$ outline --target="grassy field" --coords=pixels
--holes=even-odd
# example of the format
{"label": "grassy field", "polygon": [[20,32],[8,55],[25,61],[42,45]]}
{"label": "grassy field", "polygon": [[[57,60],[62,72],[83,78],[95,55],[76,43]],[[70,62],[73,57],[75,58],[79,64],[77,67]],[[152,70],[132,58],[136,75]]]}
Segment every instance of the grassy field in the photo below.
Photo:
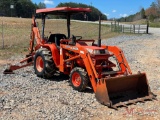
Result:
{"label": "grassy field", "polygon": [[[147,24],[147,23],[146,19],[141,19],[143,20],[139,20],[132,22],[124,22],[127,24],[143,24],[141,25]],[[149,22],[149,27],[151,27],[160,28],[160,22]]]}
{"label": "grassy field", "polygon": [[[23,54],[28,51],[30,37],[31,29],[31,19],[18,18],[0,17],[0,59],[5,59],[10,57],[15,54]],[[98,39],[98,25],[96,24],[71,21],[71,35],[82,36],[84,40],[85,39]],[[62,33],[67,35],[67,33],[66,20],[46,20],[46,23],[45,36],[49,36],[49,32],[54,33]],[[111,37],[119,35],[119,33],[111,33],[110,31],[110,27],[106,25],[103,25],[102,28],[102,39],[106,39]],[[4,49],[2,49],[2,27],[3,26],[4,45]],[[41,20],[37,20],[39,24],[39,28],[41,28]],[[2,21],[3,21],[3,25],[2,25]]]}
{"label": "grassy field", "polygon": [[160,22],[150,22],[149,25],[151,27],[160,28]]}
{"label": "grassy field", "polygon": [[142,25],[146,24],[147,24],[147,23],[146,19],[141,19],[143,20],[139,20],[132,22],[123,22],[121,23],[128,24],[136,24],[134,25],[139,24],[144,24]]}

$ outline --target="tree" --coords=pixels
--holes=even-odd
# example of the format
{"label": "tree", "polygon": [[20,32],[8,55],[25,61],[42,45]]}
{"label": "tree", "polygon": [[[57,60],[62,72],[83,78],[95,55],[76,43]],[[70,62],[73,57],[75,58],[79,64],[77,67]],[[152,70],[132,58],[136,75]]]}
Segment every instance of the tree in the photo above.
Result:
{"label": "tree", "polygon": [[160,10],[160,0],[157,0],[157,6]]}
{"label": "tree", "polygon": [[1,1],[0,2],[0,13],[5,15],[6,16],[10,16],[11,11],[10,10],[10,0],[3,0]]}
{"label": "tree", "polygon": [[[77,3],[69,2],[67,3],[62,3],[58,4],[57,8],[58,7],[66,7],[64,6],[72,7],[76,7],[91,8],[92,10],[92,12],[88,13],[85,14],[87,15],[81,14],[77,14],[72,16],[71,19],[82,20],[86,19],[85,20],[93,21],[97,21],[99,19],[99,15],[102,14],[102,18],[103,20],[107,20],[107,16],[103,14],[96,8],[92,6],[80,3]],[[60,18],[63,18],[61,15]],[[86,17],[87,18],[84,17],[85,15]]]}
{"label": "tree", "polygon": [[152,16],[157,16],[158,14],[157,13],[157,9],[153,7],[149,7],[151,8],[146,9],[145,14],[147,16],[154,15]]}
{"label": "tree", "polygon": [[158,14],[160,17],[160,0],[157,0],[157,10],[158,8],[157,12],[158,10]]}
{"label": "tree", "polygon": [[[43,3],[39,3],[38,5],[33,3],[32,0],[0,0],[0,15],[6,16],[19,17],[23,17],[27,18],[31,17],[35,10],[39,8],[46,8],[45,4]],[[12,10],[10,7],[11,4],[15,5],[14,6],[14,7]]]}
{"label": "tree", "polygon": [[155,2],[152,2],[150,6],[151,7],[156,8],[157,6]]}
{"label": "tree", "polygon": [[151,14],[150,16],[149,14],[149,19],[152,23],[154,21],[155,17],[155,16]]}
{"label": "tree", "polygon": [[35,8],[35,7],[31,0],[18,0],[16,6],[16,13],[18,17],[24,17],[25,18],[32,17],[33,12],[34,14]]}
{"label": "tree", "polygon": [[[155,18],[158,18],[160,15],[159,12],[160,12],[159,8],[158,8],[158,5],[159,3],[157,2],[155,3],[155,2],[152,2],[152,3],[148,9],[146,9],[145,14],[149,18],[150,21],[154,21]],[[158,1],[158,0],[157,0]],[[160,1],[160,0],[159,1]]]}
{"label": "tree", "polygon": [[44,3],[40,2],[38,5],[38,7],[39,9],[46,8],[46,5]]}
{"label": "tree", "polygon": [[142,20],[143,19],[145,19],[146,18],[145,13],[145,11],[143,7],[140,12]]}

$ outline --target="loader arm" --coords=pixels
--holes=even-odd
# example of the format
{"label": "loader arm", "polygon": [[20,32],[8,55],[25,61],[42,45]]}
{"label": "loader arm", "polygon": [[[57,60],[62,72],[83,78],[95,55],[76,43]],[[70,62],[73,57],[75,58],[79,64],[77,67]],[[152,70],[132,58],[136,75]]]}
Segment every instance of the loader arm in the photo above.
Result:
{"label": "loader arm", "polygon": [[122,72],[128,75],[128,74],[132,74],[131,70],[125,57],[123,51],[119,48],[115,46],[107,46],[107,50],[110,52],[112,52],[117,59],[120,66]]}
{"label": "loader arm", "polygon": [[81,58],[82,58],[87,72],[91,83],[92,85],[92,87],[94,91],[95,93],[96,91],[98,79],[98,76],[95,68],[91,59],[90,54],[89,52],[82,47],[81,46],[81,51],[85,51],[84,52],[80,52]]}
{"label": "loader arm", "polygon": [[[84,47],[77,43],[76,46],[68,45],[64,44],[60,44],[61,48],[60,49],[60,65],[59,69],[61,72],[65,72],[65,62],[70,61],[76,60],[76,59],[80,58],[82,59],[85,66],[85,68],[87,72],[93,88],[94,92],[96,92],[98,77],[97,72],[92,61],[90,54]],[[65,52],[66,52],[65,50],[74,52],[75,53],[79,55],[75,56],[74,56],[68,59],[65,59]],[[65,42],[69,42],[72,40],[61,40],[61,43]],[[93,41],[92,39],[91,41]]]}

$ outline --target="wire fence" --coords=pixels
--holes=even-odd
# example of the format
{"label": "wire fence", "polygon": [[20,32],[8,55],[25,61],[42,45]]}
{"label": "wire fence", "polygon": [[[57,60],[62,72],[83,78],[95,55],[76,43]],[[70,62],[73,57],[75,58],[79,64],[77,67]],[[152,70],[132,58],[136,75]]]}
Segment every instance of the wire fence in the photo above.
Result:
{"label": "wire fence", "polygon": [[2,31],[1,35],[2,33],[2,47],[4,50],[4,33],[3,24],[3,20],[1,25]]}
{"label": "wire fence", "polygon": [[8,48],[13,46],[14,44],[15,46],[15,47],[19,44],[24,44],[22,43],[29,39],[30,34],[30,30],[31,24],[26,24],[32,21],[31,20],[27,20],[20,18],[16,19],[18,18],[11,18],[1,17],[0,20],[0,38],[1,36],[0,42],[1,48]]}

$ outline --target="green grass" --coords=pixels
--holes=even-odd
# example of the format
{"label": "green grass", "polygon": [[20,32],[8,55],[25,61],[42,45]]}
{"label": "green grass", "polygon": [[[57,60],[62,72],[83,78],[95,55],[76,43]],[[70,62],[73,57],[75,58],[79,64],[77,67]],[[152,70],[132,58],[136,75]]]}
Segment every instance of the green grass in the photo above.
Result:
{"label": "green grass", "polygon": [[[10,57],[14,55],[21,54],[27,54],[28,50],[30,37],[31,29],[31,19],[17,18],[4,17],[0,17],[0,59],[5,59]],[[71,24],[71,35],[80,36],[82,36],[84,40],[85,39],[93,39],[97,40],[98,38],[98,33],[99,27],[97,24],[78,22],[72,21]],[[67,33],[66,20],[46,20],[45,32],[45,36],[49,36],[49,33],[62,33],[67,35]],[[102,25],[102,39],[105,39],[119,35],[119,33],[110,32],[110,27],[106,25]],[[2,49],[2,22],[3,20],[3,25],[4,45],[4,49]],[[39,27],[40,29],[41,27],[41,20],[38,19]]]}
{"label": "green grass", "polygon": [[[141,19],[143,20],[139,20],[132,22],[125,22],[125,24],[141,24],[143,25],[147,24],[147,23],[146,19]],[[151,27],[160,28],[160,22],[149,22],[149,27]]]}
{"label": "green grass", "polygon": [[150,22],[149,25],[151,27],[160,28],[160,22]]}
{"label": "green grass", "polygon": [[133,25],[139,24],[143,24],[141,25],[147,24],[147,23],[146,19],[140,19],[142,20],[138,20],[133,22],[123,22],[121,23],[130,24],[135,24]]}

